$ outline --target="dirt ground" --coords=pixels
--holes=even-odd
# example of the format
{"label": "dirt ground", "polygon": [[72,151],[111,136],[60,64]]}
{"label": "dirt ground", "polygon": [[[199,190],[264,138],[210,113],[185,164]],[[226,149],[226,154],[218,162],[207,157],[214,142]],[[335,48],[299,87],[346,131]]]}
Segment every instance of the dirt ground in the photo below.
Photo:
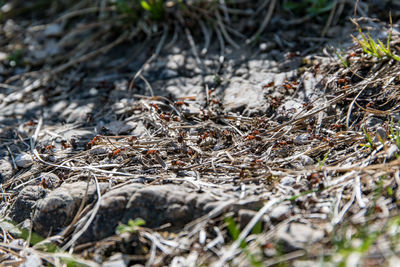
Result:
{"label": "dirt ground", "polygon": [[[220,5],[215,14],[204,14],[210,21],[189,19],[196,12],[203,14],[202,6],[176,16],[179,23],[150,24],[146,21],[134,27],[106,12],[116,12],[110,7],[88,7],[82,1],[61,13],[55,4],[46,7],[53,17],[43,18],[41,12],[29,12],[16,8],[4,11],[0,29],[0,264],[7,266],[315,266],[396,266],[400,256],[400,126],[400,57],[399,12],[397,1],[335,1],[330,10],[317,16],[290,14],[274,1],[259,1],[260,12]],[[258,19],[229,23],[229,13],[247,17],[246,12]],[[367,45],[379,44],[389,53],[369,51]],[[390,7],[392,23],[387,12]]]}

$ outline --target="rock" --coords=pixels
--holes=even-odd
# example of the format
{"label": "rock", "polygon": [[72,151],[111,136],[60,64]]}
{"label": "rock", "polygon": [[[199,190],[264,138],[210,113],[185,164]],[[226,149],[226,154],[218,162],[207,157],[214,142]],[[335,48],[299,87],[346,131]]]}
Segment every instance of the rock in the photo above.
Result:
{"label": "rock", "polygon": [[26,219],[31,218],[31,213],[33,210],[35,205],[38,200],[44,198],[50,191],[40,186],[27,186],[19,193],[14,204],[11,209],[9,216],[14,222],[19,223]]}
{"label": "rock", "polygon": [[92,112],[94,108],[94,103],[82,103],[72,102],[69,106],[65,108],[65,109],[61,115],[63,118],[67,117],[65,121],[73,123],[83,122],[87,121],[88,118]]}
{"label": "rock", "polygon": [[306,144],[310,142],[311,135],[309,134],[301,134],[297,136],[293,139],[294,144],[301,145]]}
{"label": "rock", "polygon": [[388,136],[385,129],[382,127],[378,127],[376,130],[376,134],[373,140],[373,142],[382,142],[380,141],[385,142],[388,138]]}
{"label": "rock", "polygon": [[97,145],[93,147],[89,150],[89,154],[94,155],[100,155],[109,153],[111,150],[108,148],[104,146],[100,145]]}
{"label": "rock", "polygon": [[397,154],[399,150],[398,146],[396,144],[392,144],[387,150],[387,158],[390,159],[394,159]]}
{"label": "rock", "polygon": [[8,160],[4,159],[0,159],[0,184],[5,182],[9,179],[10,179],[13,173],[13,169],[12,165]]}
{"label": "rock", "polygon": [[295,183],[296,181],[296,179],[292,177],[286,176],[287,177],[283,177],[280,181],[280,184],[285,186],[289,186]]}
{"label": "rock", "polygon": [[312,165],[314,164],[314,160],[310,157],[306,155],[301,155],[299,158],[303,166],[307,166]]}
{"label": "rock", "polygon": [[[134,195],[140,188],[145,187],[141,184],[130,184],[119,188],[116,190],[112,190],[103,195],[101,204],[96,216],[91,224],[87,230],[83,235],[79,241],[82,242],[86,242],[90,240],[98,240],[111,235],[115,233],[115,230],[118,224],[122,221],[127,203],[130,197]],[[127,221],[123,222],[126,223]]]}
{"label": "rock", "polygon": [[85,233],[78,241],[80,243],[88,242],[101,239],[114,234],[115,230],[119,223],[126,223],[131,219],[141,218],[146,222],[145,226],[152,228],[171,223],[171,229],[178,229],[182,227],[187,223],[203,215],[209,211],[214,207],[216,200],[211,194],[194,192],[191,188],[175,185],[157,185],[145,187],[141,184],[130,184],[108,192],[103,196],[101,205],[93,221]]}
{"label": "rock", "polygon": [[130,132],[133,128],[133,126],[126,123],[122,121],[113,121],[105,125],[104,126],[104,127],[109,134],[114,135],[118,135],[129,134]]}
{"label": "rock", "polygon": [[[36,208],[33,219],[33,230],[43,236],[48,236],[49,234],[58,232],[63,227],[67,226],[73,219],[85,195],[87,186],[87,182],[76,182],[69,184],[64,184],[50,193],[44,198],[39,200],[36,205]],[[96,191],[96,187],[94,184],[90,184],[87,192],[86,201],[86,205],[87,205],[94,201],[97,195]],[[100,188],[105,188],[109,185],[105,183],[100,183]]]}
{"label": "rock", "polygon": [[128,266],[129,260],[129,259],[122,254],[121,253],[117,253],[113,255],[108,259],[108,260],[102,263],[102,266],[105,267],[121,267]]}
{"label": "rock", "polygon": [[33,159],[31,155],[27,153],[23,153],[18,155],[15,157],[15,163],[18,167],[25,168],[26,168],[32,165],[33,163]]}
{"label": "rock", "polygon": [[300,223],[294,222],[283,227],[278,230],[276,234],[276,239],[277,237],[279,243],[283,245],[282,247],[285,253],[291,252],[300,249],[306,249],[310,245],[319,241],[323,239],[324,233],[322,230],[316,229],[308,225]]}
{"label": "rock", "polygon": [[27,256],[26,257],[24,262],[22,262],[24,263],[18,266],[22,267],[38,267],[43,266],[41,258],[36,254],[34,250],[30,250],[32,251],[29,251]]}
{"label": "rock", "polygon": [[222,101],[225,109],[232,111],[237,110],[242,108],[253,109],[263,109],[263,105],[265,104],[263,92],[261,87],[262,86],[258,87],[246,81],[239,78],[234,78],[233,80],[224,91],[224,96]]}
{"label": "rock", "polygon": [[365,123],[366,127],[371,128],[372,128],[382,125],[383,122],[384,121],[380,119],[372,116],[368,118]]}
{"label": "rock", "polygon": [[61,25],[59,24],[48,24],[44,32],[45,35],[49,37],[54,36],[56,36],[62,33],[63,30]]}
{"label": "rock", "polygon": [[279,205],[272,209],[270,213],[268,214],[271,219],[271,220],[278,221],[282,221],[290,216],[291,210],[290,211],[290,206],[282,204],[283,205]]}

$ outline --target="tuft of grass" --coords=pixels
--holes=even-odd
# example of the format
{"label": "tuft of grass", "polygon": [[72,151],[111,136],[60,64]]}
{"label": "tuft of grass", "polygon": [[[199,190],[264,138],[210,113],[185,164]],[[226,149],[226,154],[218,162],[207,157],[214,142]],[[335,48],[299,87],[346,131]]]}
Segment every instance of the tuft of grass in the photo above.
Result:
{"label": "tuft of grass", "polygon": [[400,56],[395,55],[391,50],[390,44],[392,33],[392,28],[390,29],[389,34],[386,41],[386,45],[380,40],[375,41],[370,34],[366,35],[363,32],[361,28],[357,22],[353,20],[352,21],[356,26],[361,36],[361,40],[351,35],[352,39],[357,43],[358,43],[364,52],[365,53],[371,56],[375,57],[379,59],[390,58],[388,59],[393,59],[400,62]]}
{"label": "tuft of grass", "polygon": [[369,143],[367,144],[362,145],[362,146],[372,148],[370,149],[375,149],[375,145],[370,135],[364,127],[362,128],[363,130],[364,136],[366,140]]}
{"label": "tuft of grass", "polygon": [[343,56],[344,55],[338,52],[336,50],[335,53],[342,63],[345,68],[349,68],[350,66],[350,62]]}

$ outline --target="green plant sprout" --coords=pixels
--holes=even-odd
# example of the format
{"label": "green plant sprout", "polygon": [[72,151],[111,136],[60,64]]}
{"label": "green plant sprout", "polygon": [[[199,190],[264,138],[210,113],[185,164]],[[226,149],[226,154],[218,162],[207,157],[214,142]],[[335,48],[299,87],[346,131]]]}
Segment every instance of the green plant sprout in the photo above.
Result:
{"label": "green plant sprout", "polygon": [[363,126],[362,130],[363,129],[364,136],[366,140],[369,143],[367,144],[362,145],[362,146],[372,148],[370,149],[375,149],[375,145],[370,135],[365,129]]}
{"label": "green plant sprout", "polygon": [[116,233],[119,234],[127,232],[130,233],[135,233],[140,227],[141,226],[145,224],[145,222],[144,220],[140,218],[136,218],[135,220],[130,219],[127,225],[123,224],[118,225],[116,229]]}
{"label": "green plant sprout", "polygon": [[390,29],[388,37],[386,41],[386,47],[379,38],[376,42],[369,33],[366,37],[361,28],[356,21],[352,20],[352,21],[356,26],[358,30],[361,35],[361,40],[357,38],[352,35],[351,36],[355,42],[359,44],[363,51],[367,54],[377,58],[380,59],[384,58],[385,56],[388,58],[393,59],[400,62],[400,56],[395,55],[391,50],[390,44],[392,33],[392,28]]}
{"label": "green plant sprout", "polygon": [[342,54],[336,51],[335,52],[335,53],[342,63],[345,68],[349,68],[350,67],[350,63],[345,57],[344,58]]}
{"label": "green plant sprout", "polygon": [[[238,239],[241,232],[240,229],[232,217],[228,217],[224,219],[224,220],[227,226],[228,231],[233,240],[237,240]],[[240,245],[240,247],[245,254],[248,259],[253,267],[262,267],[261,262],[256,259],[254,255],[250,253],[248,247],[247,243],[243,240]],[[260,234],[262,230],[262,226],[260,221],[254,227],[252,230],[253,235],[254,234]]]}
{"label": "green plant sprout", "polygon": [[163,18],[165,10],[164,9],[164,0],[141,0],[140,3],[141,7],[145,10],[151,13],[152,18],[156,20],[160,20]]}
{"label": "green plant sprout", "polygon": [[318,158],[318,164],[320,167],[324,166],[325,163],[329,155],[330,151],[327,151],[325,154],[323,159],[321,160],[322,159]]}

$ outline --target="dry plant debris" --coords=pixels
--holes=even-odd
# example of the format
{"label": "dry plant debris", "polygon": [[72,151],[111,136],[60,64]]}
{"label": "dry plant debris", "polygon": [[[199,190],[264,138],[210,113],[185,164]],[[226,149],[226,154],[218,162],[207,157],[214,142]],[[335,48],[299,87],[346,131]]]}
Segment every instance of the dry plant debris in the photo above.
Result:
{"label": "dry plant debris", "polygon": [[[302,68],[292,73],[289,78],[257,83],[263,97],[259,110],[251,111],[243,107],[228,108],[219,88],[227,79],[209,88],[207,83],[199,95],[171,96],[157,96],[158,91],[148,79],[165,43],[165,35],[161,36],[154,54],[150,54],[132,78],[131,74],[98,81],[99,76],[88,76],[88,70],[98,68],[108,58],[95,59],[121,45],[139,31],[127,31],[110,42],[112,24],[84,24],[58,41],[77,49],[49,58],[38,55],[30,63],[31,70],[17,75],[14,67],[1,86],[1,142],[10,159],[1,163],[1,168],[13,170],[1,173],[1,228],[0,260],[3,264],[99,266],[103,263],[182,266],[208,265],[221,266],[270,266],[280,264],[312,264],[322,260],[337,265],[357,264],[375,266],[394,264],[399,257],[400,139],[399,62],[390,57],[373,58],[357,45],[349,48],[339,59],[332,53],[327,57],[303,57]],[[220,46],[217,68],[223,67],[224,40],[232,47],[238,46],[228,33],[226,19],[240,9],[226,9],[221,4],[213,17]],[[183,27],[195,63],[204,69],[208,67],[195,49],[189,27]],[[29,37],[28,32],[16,25],[7,25],[2,29],[12,38]],[[99,10],[88,9],[78,12],[82,1],[76,8],[63,16],[62,21]],[[80,30],[86,31],[97,26],[104,29],[88,36],[87,43],[81,44]],[[49,36],[61,35],[60,29],[55,24],[45,30]],[[27,105],[34,115],[30,120],[27,112],[19,114],[17,109]],[[396,48],[400,40],[394,31],[391,37],[391,49]],[[271,18],[269,11],[256,35],[260,34]],[[258,1],[272,11],[277,1]],[[110,64],[119,69],[128,64],[129,60]],[[16,54],[9,61],[17,66],[21,55]],[[37,71],[35,66],[52,66],[47,72]],[[15,122],[8,116],[26,120],[15,127]],[[66,120],[61,123],[48,114],[56,114]],[[142,24],[142,33],[150,31],[148,25]],[[299,58],[295,53],[286,55],[286,59]],[[42,114],[36,118],[38,106],[42,107]],[[194,7],[202,15],[202,8]],[[119,78],[125,81],[121,86]]]}

